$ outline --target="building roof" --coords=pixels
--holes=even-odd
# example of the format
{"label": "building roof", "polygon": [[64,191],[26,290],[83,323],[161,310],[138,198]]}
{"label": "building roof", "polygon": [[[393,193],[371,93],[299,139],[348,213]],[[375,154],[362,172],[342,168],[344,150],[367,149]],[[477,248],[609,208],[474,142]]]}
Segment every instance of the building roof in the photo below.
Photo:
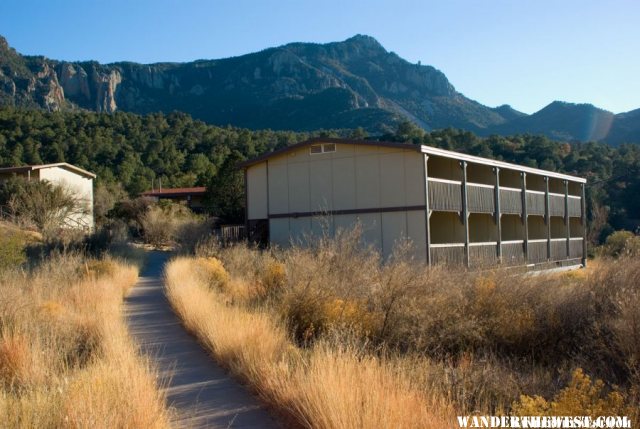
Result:
{"label": "building roof", "polygon": [[586,183],[586,179],[562,173],[554,172],[491,159],[433,147],[424,145],[419,145],[404,143],[363,140],[354,140],[334,138],[314,138],[294,144],[278,150],[267,153],[239,164],[239,167],[246,168],[270,158],[308,145],[320,143],[331,143],[396,148],[415,151],[431,155],[449,158],[494,167],[540,175],[582,183]]}
{"label": "building roof", "polygon": [[25,172],[44,169],[57,167],[65,169],[75,173],[92,179],[96,178],[96,174],[92,173],[88,171],[73,165],[65,162],[61,162],[59,163],[46,164],[38,165],[31,165],[11,167],[6,167],[0,168],[0,173],[14,173]]}
{"label": "building roof", "polygon": [[206,192],[206,187],[189,187],[185,188],[168,188],[157,190],[147,191],[142,193],[143,196],[156,197],[164,197],[168,198],[173,197],[200,195],[204,195]]}

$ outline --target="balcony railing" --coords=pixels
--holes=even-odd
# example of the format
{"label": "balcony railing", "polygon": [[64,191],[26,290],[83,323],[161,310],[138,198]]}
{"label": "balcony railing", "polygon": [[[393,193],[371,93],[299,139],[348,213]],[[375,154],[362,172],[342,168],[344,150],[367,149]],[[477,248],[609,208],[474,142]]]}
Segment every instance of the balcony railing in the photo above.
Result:
{"label": "balcony railing", "polygon": [[547,239],[536,239],[534,240],[528,240],[528,263],[538,263],[547,261]]}
{"label": "balcony railing", "polygon": [[565,196],[560,194],[549,193],[549,211],[551,216],[560,216],[564,217],[565,213]]}
{"label": "balcony railing", "polygon": [[537,215],[545,215],[545,193],[538,191],[526,190],[527,206],[527,210],[528,214]]}
{"label": "balcony railing", "polygon": [[428,179],[429,200],[430,210],[459,212],[462,211],[461,182],[443,179],[431,178]]}
{"label": "balcony railing", "polygon": [[495,187],[490,185],[470,183],[468,183],[467,190],[468,212],[485,213],[495,213]]}
{"label": "balcony railing", "polygon": [[581,197],[569,195],[568,198],[568,208],[569,216],[572,217],[581,217],[582,212],[581,205]]}
{"label": "balcony railing", "polygon": [[462,243],[449,243],[447,244],[431,244],[431,259],[433,264],[450,265],[464,265],[465,261],[465,245]]}
{"label": "balcony railing", "polygon": [[569,258],[582,258],[583,256],[583,241],[582,243],[583,238],[579,237],[575,238],[571,237],[569,243]]}
{"label": "balcony railing", "polygon": [[567,238],[558,238],[556,239],[551,239],[550,242],[551,250],[551,254],[550,259],[555,261],[562,260],[567,258]]}
{"label": "balcony railing", "polygon": [[514,188],[500,187],[500,204],[501,212],[507,214],[522,214],[522,193],[520,189]]}
{"label": "balcony railing", "polygon": [[508,265],[520,265],[524,264],[525,259],[524,246],[524,240],[513,240],[511,241],[504,241],[501,243],[502,249],[502,260],[503,264]]}
{"label": "balcony railing", "polygon": [[469,243],[469,258],[470,266],[475,267],[479,267],[496,265],[498,261],[497,256],[497,242],[479,242],[475,243]]}

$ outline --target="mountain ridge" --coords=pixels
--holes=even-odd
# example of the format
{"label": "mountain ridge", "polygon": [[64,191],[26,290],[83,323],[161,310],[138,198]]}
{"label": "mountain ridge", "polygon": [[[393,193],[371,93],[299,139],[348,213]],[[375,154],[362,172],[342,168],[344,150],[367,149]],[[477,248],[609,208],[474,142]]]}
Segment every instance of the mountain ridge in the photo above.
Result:
{"label": "mountain ridge", "polygon": [[323,128],[363,128],[372,133],[383,133],[393,129],[403,120],[410,120],[427,130],[452,127],[471,131],[479,135],[534,133],[565,141],[599,140],[614,144],[625,142],[640,142],[639,110],[616,115],[590,105],[554,102],[529,116],[508,106],[488,107],[459,93],[443,72],[430,65],[412,64],[384,48],[375,38],[365,35],[356,35],[343,41],[324,43],[295,42],[243,55],[220,59],[202,59],[186,63],[166,62],[143,64],[127,61],[102,64],[95,61],[59,61],[40,56],[22,56],[0,36],[0,105],[57,110],[83,109],[109,113],[119,110],[142,114],[157,112],[182,111],[211,124],[237,126],[255,129],[267,128],[306,131]]}

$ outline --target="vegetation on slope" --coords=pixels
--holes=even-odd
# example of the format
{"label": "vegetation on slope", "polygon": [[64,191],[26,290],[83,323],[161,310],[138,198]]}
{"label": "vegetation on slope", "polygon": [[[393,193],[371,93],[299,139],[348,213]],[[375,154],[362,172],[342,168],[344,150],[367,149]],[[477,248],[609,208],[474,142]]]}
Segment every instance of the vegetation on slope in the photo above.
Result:
{"label": "vegetation on slope", "polygon": [[[221,128],[207,125],[182,113],[138,115],[117,112],[111,115],[81,112],[73,113],[48,113],[41,111],[0,108],[0,166],[5,166],[66,161],[97,173],[96,206],[102,208],[96,217],[102,220],[106,201],[127,193],[135,195],[160,183],[165,187],[207,185],[211,188],[210,203],[213,211],[234,220],[242,213],[242,198],[238,198],[242,176],[234,167],[237,162],[305,139],[312,135],[363,138],[367,135],[363,130],[304,133],[245,130],[231,127]],[[588,178],[588,204],[592,242],[602,241],[615,229],[635,229],[640,218],[640,202],[635,196],[640,190],[640,146],[630,145],[614,148],[602,143],[570,144],[553,142],[544,137],[527,135],[480,138],[471,133],[449,129],[427,133],[409,123],[401,123],[395,132],[380,137],[381,139],[430,145],[540,168],[576,174]],[[234,191],[224,192],[220,186]]]}
{"label": "vegetation on slope", "polygon": [[[161,428],[168,427],[168,414],[149,363],[139,356],[125,328],[121,310],[122,298],[137,279],[137,269],[127,263],[108,257],[94,259],[78,253],[52,253],[46,259],[27,260],[20,251],[21,261],[3,251],[0,255],[0,419],[5,427],[24,427],[43,428],[78,427]],[[25,234],[15,239],[25,244],[32,236]],[[5,241],[4,226],[0,237]]]}
{"label": "vegetation on slope", "polygon": [[[357,233],[345,233],[336,240],[324,238],[315,247],[266,252],[241,245],[223,248],[212,245],[199,245],[198,258],[179,258],[166,269],[169,300],[185,323],[220,362],[251,384],[265,399],[280,409],[291,410],[297,421],[305,426],[332,428],[359,427],[358,415],[381,419],[376,427],[385,427],[385,420],[376,414],[379,408],[405,422],[405,427],[443,427],[442,422],[456,415],[510,413],[523,415],[557,413],[572,415],[638,415],[633,406],[639,399],[640,290],[636,281],[640,267],[636,257],[604,258],[591,263],[588,270],[557,274],[526,275],[506,272],[451,270],[441,267],[430,269],[406,259],[407,249],[399,248],[394,259],[382,264],[376,251],[359,248]],[[360,362],[344,373],[339,373],[349,362]],[[401,415],[408,408],[418,421]],[[348,375],[349,370],[359,375],[364,384]],[[338,404],[329,411],[324,406],[328,401]]]}

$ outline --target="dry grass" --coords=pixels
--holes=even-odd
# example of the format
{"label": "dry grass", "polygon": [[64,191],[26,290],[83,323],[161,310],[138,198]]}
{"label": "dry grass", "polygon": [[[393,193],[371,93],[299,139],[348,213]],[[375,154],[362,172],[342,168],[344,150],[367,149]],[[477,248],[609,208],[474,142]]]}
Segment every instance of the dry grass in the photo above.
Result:
{"label": "dry grass", "polygon": [[167,412],[149,364],[138,356],[123,323],[121,311],[122,298],[137,279],[137,270],[128,264],[107,258],[99,261],[87,260],[79,254],[56,255],[30,271],[11,270],[0,273],[0,419],[5,427],[83,427],[156,428],[168,426]]}
{"label": "dry grass", "polygon": [[[357,232],[341,234],[336,240],[322,239],[310,248],[295,247],[287,250],[261,251],[242,245],[229,247],[201,246],[197,253],[219,259],[228,273],[223,285],[206,277],[189,275],[205,265],[195,259],[181,259],[173,263],[172,270],[185,270],[177,277],[169,272],[170,297],[184,321],[195,315],[192,306],[201,305],[203,311],[187,324],[209,347],[217,359],[254,385],[269,402],[288,410],[294,410],[298,420],[307,426],[322,425],[324,416],[308,420],[326,402],[350,403],[351,387],[359,384],[345,373],[336,376],[338,365],[331,358],[357,361],[350,370],[356,375],[372,362],[392,374],[402,394],[415,395],[436,419],[446,419],[451,408],[461,415],[478,412],[482,414],[518,412],[520,398],[538,398],[550,403],[568,399],[580,405],[584,414],[594,407],[586,401],[576,401],[571,387],[578,369],[602,389],[602,398],[614,390],[621,410],[640,400],[640,259],[625,257],[592,261],[587,270],[533,275],[504,271],[451,270],[440,267],[428,269],[410,259],[411,249],[401,245],[392,259],[384,263],[373,250],[360,248]],[[267,360],[238,358],[238,354],[253,354],[241,347],[265,340]],[[328,427],[361,427],[352,416],[333,417]],[[224,336],[257,326],[256,337],[228,338]],[[273,388],[266,380],[275,367],[282,371],[275,379],[289,386]],[[359,404],[367,404],[365,409],[350,404],[356,415],[371,413],[371,404],[360,395]],[[296,388],[313,378],[314,400]],[[183,295],[198,295],[193,304],[179,306]],[[259,317],[261,321],[236,320],[225,314]],[[225,352],[223,344],[234,344],[235,353]],[[312,375],[326,364],[321,379]],[[602,403],[613,411],[613,401]],[[376,410],[387,406],[379,402]]]}
{"label": "dry grass", "polygon": [[170,301],[188,329],[196,334],[217,360],[227,366],[231,372],[249,383],[263,399],[281,411],[287,413],[303,426],[313,428],[400,427],[412,428],[443,427],[451,416],[452,410],[445,400],[430,398],[407,376],[395,370],[396,366],[383,358],[364,353],[353,347],[334,347],[327,343],[318,343],[306,350],[300,349],[290,342],[284,325],[278,322],[268,310],[228,304],[218,287],[209,283],[204,266],[213,265],[204,259],[178,258],[170,263],[166,271],[167,293]]}

